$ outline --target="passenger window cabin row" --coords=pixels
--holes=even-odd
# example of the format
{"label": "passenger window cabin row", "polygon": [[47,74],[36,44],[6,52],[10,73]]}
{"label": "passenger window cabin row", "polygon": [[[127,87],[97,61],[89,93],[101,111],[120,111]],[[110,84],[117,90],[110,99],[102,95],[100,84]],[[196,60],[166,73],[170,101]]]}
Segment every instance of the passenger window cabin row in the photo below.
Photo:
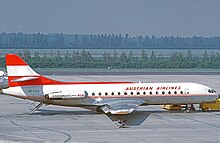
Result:
{"label": "passenger window cabin row", "polygon": [[[102,94],[103,93],[99,92],[98,93],[99,96],[104,95],[108,96],[106,95],[113,95],[111,96],[116,95],[141,95],[141,92],[136,92],[136,94],[133,92],[126,92],[120,93],[122,92],[118,92],[114,93],[116,92],[112,92],[110,93],[106,92]],[[157,91],[153,94],[159,95],[157,94],[184,94],[183,91],[178,92],[176,91],[173,92],[169,91],[167,92],[163,91],[161,92]],[[143,93],[142,91],[142,95],[146,95],[148,93],[144,91]],[[152,95],[153,93],[151,90],[148,95]],[[92,95],[93,96],[97,95],[93,92]],[[185,93],[188,94],[189,94],[189,92]]]}

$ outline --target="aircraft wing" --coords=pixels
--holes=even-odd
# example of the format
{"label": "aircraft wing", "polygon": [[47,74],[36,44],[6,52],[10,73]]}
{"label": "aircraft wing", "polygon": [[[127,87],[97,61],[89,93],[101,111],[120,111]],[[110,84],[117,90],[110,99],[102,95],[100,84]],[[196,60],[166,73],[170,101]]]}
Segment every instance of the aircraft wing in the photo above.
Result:
{"label": "aircraft wing", "polygon": [[107,115],[107,113],[116,114],[129,114],[134,111],[134,110],[138,108],[138,106],[144,103],[144,101],[139,99],[118,99],[111,101],[107,102],[104,106],[101,107],[101,111],[102,109]]}

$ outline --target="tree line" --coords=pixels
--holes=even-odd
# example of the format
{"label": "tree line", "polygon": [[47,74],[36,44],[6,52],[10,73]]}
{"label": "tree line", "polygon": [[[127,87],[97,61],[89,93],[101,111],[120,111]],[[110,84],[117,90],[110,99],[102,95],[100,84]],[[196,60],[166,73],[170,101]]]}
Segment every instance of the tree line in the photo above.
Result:
{"label": "tree line", "polygon": [[49,34],[37,33],[31,34],[27,34],[19,32],[20,33],[0,33],[0,48],[15,48],[28,49],[49,48],[53,49],[58,48],[60,49],[65,48],[72,49],[76,48],[87,49],[104,49],[108,48],[115,49],[121,49],[125,48],[136,49],[155,49],[153,48],[162,49],[199,49],[203,48],[204,49],[209,48],[216,49],[220,48],[220,37],[200,37],[202,36],[186,37],[187,38],[176,36],[164,36],[160,37],[152,36],[144,35],[146,36],[131,36],[127,34],[124,35],[120,34],[65,34],[61,33]]}
{"label": "tree line", "polygon": [[[196,57],[189,49],[186,53],[180,52],[176,52],[172,53],[170,57],[164,57],[162,53],[157,54],[153,51],[147,54],[143,48],[142,52],[140,57],[134,55],[132,51],[128,54],[124,53],[118,54],[115,50],[113,54],[104,52],[102,57],[93,57],[90,53],[83,49],[81,52],[76,51],[70,52],[67,51],[66,53],[62,54],[58,51],[59,52],[52,52],[48,55],[49,54],[41,54],[36,50],[33,55],[27,50],[23,52],[16,53],[23,58],[31,67],[36,68],[100,68],[104,69],[131,68],[139,69],[146,68],[209,68],[220,69],[220,54],[217,52],[213,52],[209,53],[205,50],[202,57]],[[0,61],[0,67],[3,68],[5,67],[5,58],[1,56]]]}

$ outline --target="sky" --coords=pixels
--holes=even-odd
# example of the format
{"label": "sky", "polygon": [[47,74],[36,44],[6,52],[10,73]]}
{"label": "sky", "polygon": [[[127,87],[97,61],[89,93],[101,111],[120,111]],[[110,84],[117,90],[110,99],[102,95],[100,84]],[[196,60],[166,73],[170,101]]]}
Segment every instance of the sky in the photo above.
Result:
{"label": "sky", "polygon": [[74,33],[85,34],[123,34],[128,34],[132,36],[140,35],[170,36],[178,36],[182,37],[201,36],[207,37],[216,36],[220,36],[220,0],[0,0],[0,32],[12,32],[35,33],[39,32],[42,33],[65,33],[70,34]]}

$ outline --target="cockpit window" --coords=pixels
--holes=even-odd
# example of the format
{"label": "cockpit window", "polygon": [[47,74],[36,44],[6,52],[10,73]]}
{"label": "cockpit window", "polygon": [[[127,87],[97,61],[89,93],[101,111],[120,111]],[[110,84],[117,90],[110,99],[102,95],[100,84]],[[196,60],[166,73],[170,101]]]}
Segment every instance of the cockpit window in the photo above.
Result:
{"label": "cockpit window", "polygon": [[211,93],[215,93],[217,92],[213,89],[209,89],[208,92]]}

